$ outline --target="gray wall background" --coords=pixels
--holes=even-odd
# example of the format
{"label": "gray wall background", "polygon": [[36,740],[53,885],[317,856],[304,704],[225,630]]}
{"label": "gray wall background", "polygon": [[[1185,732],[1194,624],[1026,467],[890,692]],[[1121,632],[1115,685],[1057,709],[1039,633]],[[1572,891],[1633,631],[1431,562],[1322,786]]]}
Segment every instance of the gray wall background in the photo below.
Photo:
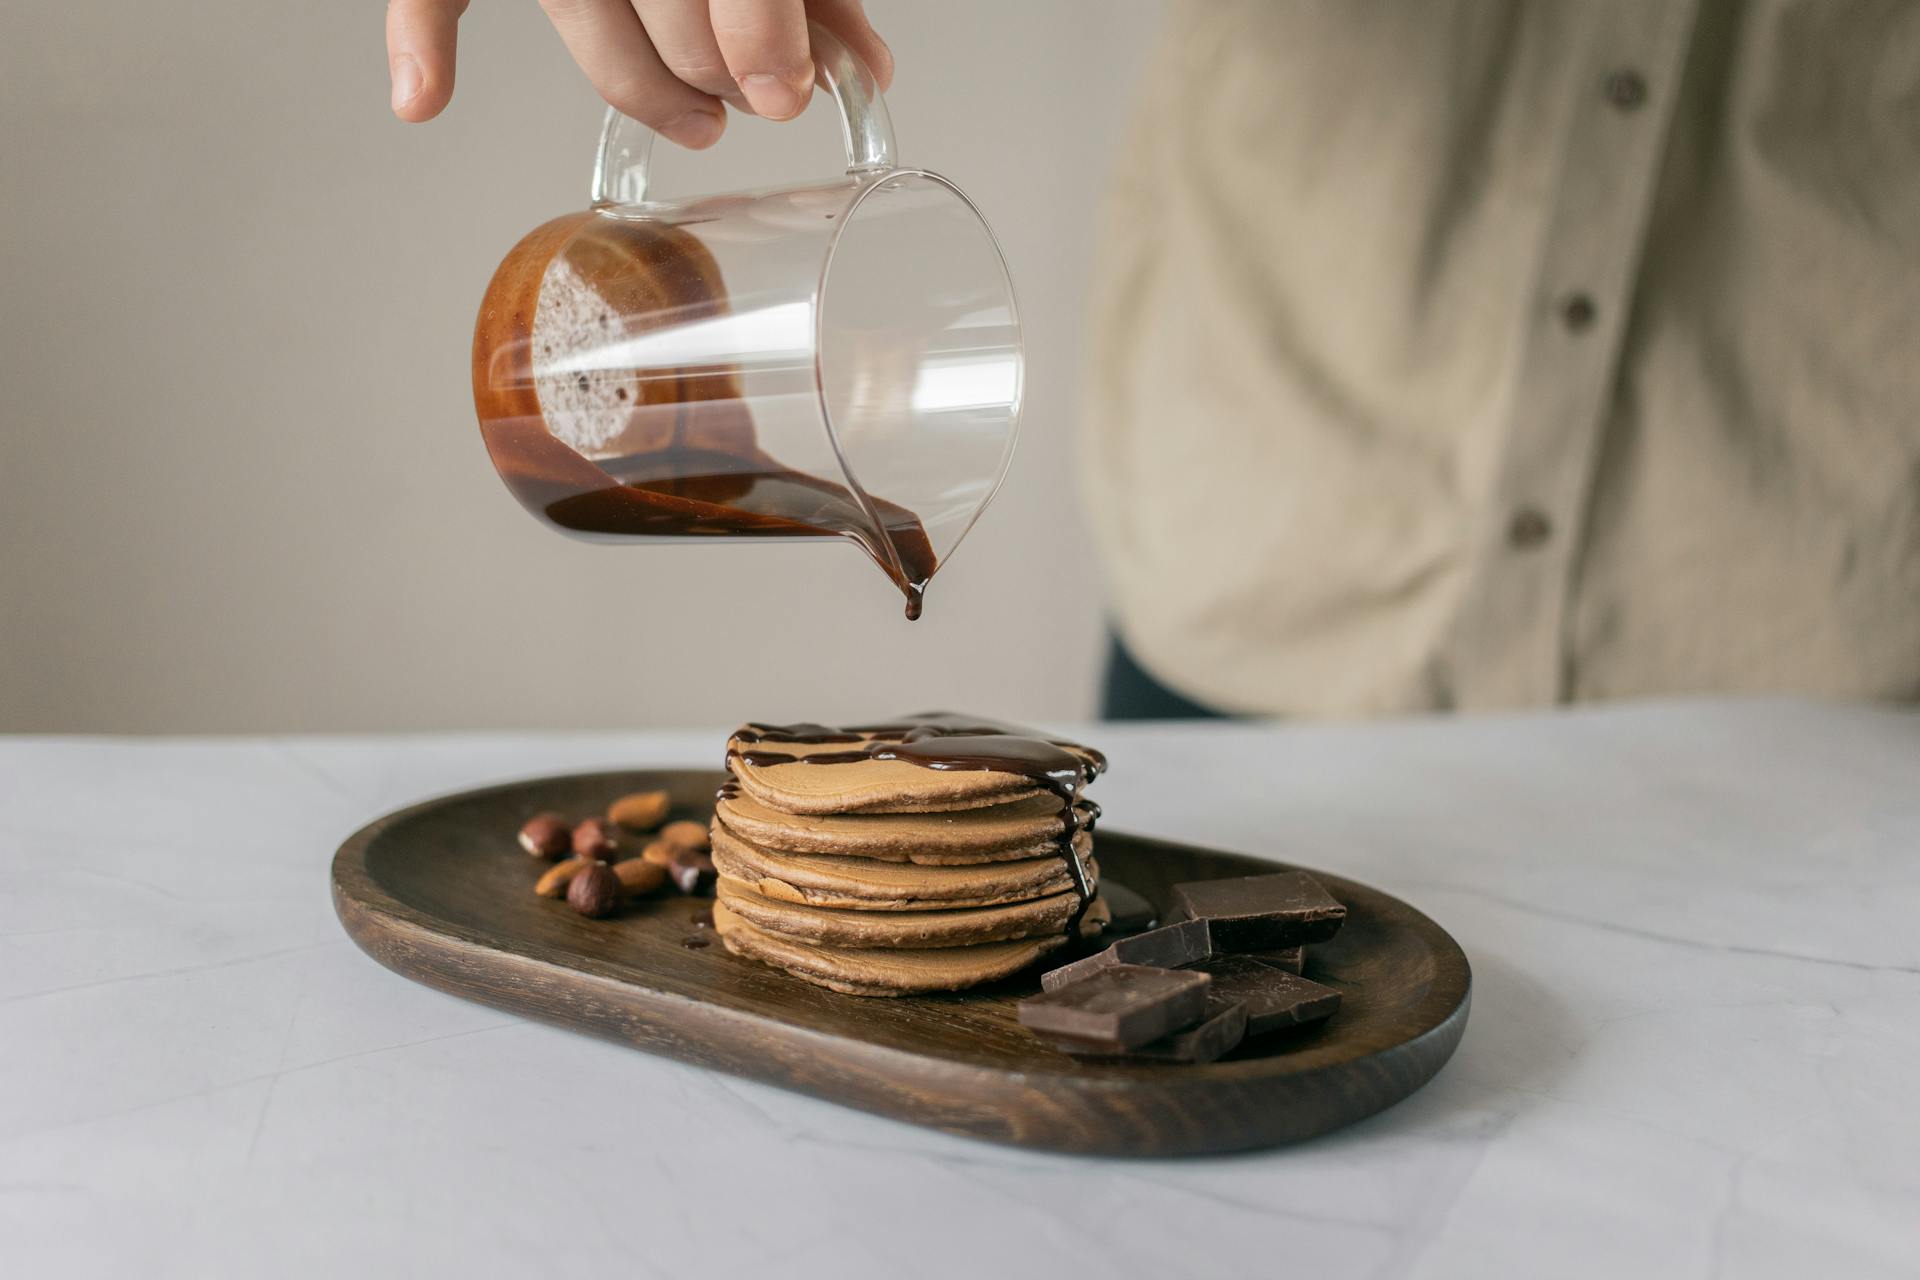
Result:
{"label": "gray wall background", "polygon": [[[0,22],[0,288],[0,548],[0,731],[160,731],[711,724],[747,717],[858,717],[939,704],[1045,720],[1089,715],[1100,643],[1099,589],[1071,480],[1073,405],[1093,219],[1160,9],[1145,0],[971,0],[965,6],[874,0],[868,8],[899,59],[891,106],[904,160],[953,176],[994,222],[1018,286],[1030,350],[1024,437],[1006,488],[930,593],[926,619],[906,624],[893,588],[849,545],[623,548],[571,543],[524,516],[492,473],[472,419],[467,363],[473,311],[493,266],[522,231],[582,203],[600,108],[531,0],[475,3],[462,27],[460,85],[445,117],[408,128],[387,113],[381,5],[211,0],[189,6],[91,3],[12,5]],[[660,154],[659,190],[716,191],[828,175],[840,167],[829,103],[789,126],[736,119],[717,150]]]}

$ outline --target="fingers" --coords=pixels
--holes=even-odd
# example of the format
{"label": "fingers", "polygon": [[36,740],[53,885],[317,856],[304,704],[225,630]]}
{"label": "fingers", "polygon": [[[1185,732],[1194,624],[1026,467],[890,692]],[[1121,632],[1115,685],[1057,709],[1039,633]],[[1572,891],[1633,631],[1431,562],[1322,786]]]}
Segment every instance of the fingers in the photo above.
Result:
{"label": "fingers", "polygon": [[393,111],[402,119],[411,122],[427,121],[441,112],[451,98],[454,82],[457,22],[468,6],[468,0],[389,0],[386,27]]}
{"label": "fingers", "polygon": [[[893,55],[866,18],[860,0],[540,0],[570,53],[606,101],[681,145],[697,149],[711,145],[725,129],[724,99],[773,120],[786,120],[801,113],[812,93],[813,69],[806,24],[810,15],[842,39],[869,66],[882,89],[891,85]],[[405,121],[426,121],[443,111],[453,92],[458,22],[470,0],[388,0],[387,35],[393,111]]]}
{"label": "fingers", "polygon": [[756,114],[775,120],[788,120],[803,111],[812,92],[813,69],[803,0],[709,0],[712,30],[726,68]]}
{"label": "fingers", "polygon": [[882,91],[890,88],[895,64],[890,48],[881,38],[870,23],[859,0],[807,0],[807,8],[811,17],[839,37],[870,68]]}
{"label": "fingers", "polygon": [[[753,110],[722,54],[707,0],[634,0],[645,30],[666,67],[685,83],[722,99],[743,110]],[[859,0],[804,0],[804,15],[824,25],[846,43],[874,73],[882,89],[890,85],[893,66],[891,51],[869,23]],[[742,6],[742,11],[764,12],[764,0]]]}
{"label": "fingers", "polygon": [[677,143],[696,150],[712,145],[725,129],[724,109],[719,101],[677,78],[664,64],[629,0],[540,0],[571,55],[601,95],[611,105]]}
{"label": "fingers", "polygon": [[708,12],[706,0],[634,0],[646,34],[666,67],[679,79],[701,91],[724,99],[731,97],[746,105],[721,53]]}

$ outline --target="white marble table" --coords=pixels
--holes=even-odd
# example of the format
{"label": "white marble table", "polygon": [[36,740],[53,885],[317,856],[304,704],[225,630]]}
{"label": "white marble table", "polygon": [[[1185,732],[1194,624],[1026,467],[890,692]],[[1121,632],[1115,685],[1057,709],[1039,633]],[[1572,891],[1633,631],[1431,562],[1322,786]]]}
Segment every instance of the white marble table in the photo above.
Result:
{"label": "white marble table", "polygon": [[1565,715],[1344,727],[1151,727],[1102,730],[1116,766],[1101,788],[1109,825],[1277,854],[1370,881],[1421,906],[1459,937],[1476,968],[1475,1008],[1461,1051],[1431,1086],[1387,1114],[1308,1145],[1242,1157],[1163,1163],[1059,1158],[946,1137],[518,1020],[408,983],[355,951],[330,914],[326,868],[336,842],[372,815],[430,794],[520,774],[609,765],[711,762],[718,734],[159,741],[0,739],[0,1276],[608,1275],[731,1276],[1892,1276],[1920,1272],[1920,714],[1766,701],[1659,705]]}

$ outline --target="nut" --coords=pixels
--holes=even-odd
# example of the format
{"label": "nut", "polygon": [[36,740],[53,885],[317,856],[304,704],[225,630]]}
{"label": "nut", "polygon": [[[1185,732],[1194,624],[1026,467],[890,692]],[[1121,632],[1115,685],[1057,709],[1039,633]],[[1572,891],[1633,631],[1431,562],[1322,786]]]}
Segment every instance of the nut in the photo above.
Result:
{"label": "nut", "polygon": [[582,859],[569,859],[551,866],[538,880],[535,887],[537,895],[544,898],[560,898],[566,895],[570,881],[590,864]]}
{"label": "nut", "polygon": [[710,834],[706,824],[689,820],[680,820],[666,825],[659,831],[659,839],[676,848],[691,850],[704,850],[710,847]]}
{"label": "nut", "polygon": [[668,879],[667,867],[639,858],[631,858],[613,864],[612,869],[626,896],[640,896],[651,893],[663,887]]}
{"label": "nut", "polygon": [[633,833],[642,833],[654,830],[666,819],[671,807],[671,797],[666,790],[630,793],[614,801],[608,808],[607,817],[609,821]]}
{"label": "nut", "polygon": [[586,864],[583,870],[573,877],[567,888],[566,900],[574,910],[585,916],[596,918],[607,916],[615,910],[622,895],[621,883],[611,868],[602,861]]}
{"label": "nut", "polygon": [[561,815],[553,812],[543,812],[529,819],[520,830],[518,838],[520,844],[530,855],[549,861],[562,857],[568,853],[571,843],[570,823]]}
{"label": "nut", "polygon": [[680,851],[679,847],[662,840],[656,840],[647,844],[640,855],[643,860],[665,868],[670,866],[676,854]]}
{"label": "nut", "polygon": [[574,827],[571,836],[571,843],[574,856],[592,861],[610,861],[618,846],[617,828],[602,818],[588,818]]}
{"label": "nut", "polygon": [[715,865],[710,857],[704,852],[683,849],[678,851],[667,870],[675,885],[683,893],[691,895],[703,893],[712,886],[717,876]]}

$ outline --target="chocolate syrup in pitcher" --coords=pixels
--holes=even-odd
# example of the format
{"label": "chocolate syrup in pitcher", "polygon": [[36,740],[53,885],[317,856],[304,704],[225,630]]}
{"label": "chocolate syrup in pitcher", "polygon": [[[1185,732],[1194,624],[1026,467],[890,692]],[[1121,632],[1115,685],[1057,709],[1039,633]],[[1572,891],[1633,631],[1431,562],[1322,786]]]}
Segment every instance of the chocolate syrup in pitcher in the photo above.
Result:
{"label": "chocolate syrup in pitcher", "polygon": [[475,406],[490,455],[509,488],[528,510],[562,532],[595,541],[672,537],[845,537],[858,543],[904,593],[908,618],[917,618],[937,559],[921,520],[901,505],[858,495],[842,483],[792,470],[760,449],[735,369],[715,366],[555,372],[556,357],[729,313],[726,291],[714,258],[698,240],[679,228],[587,211],[554,219],[527,235],[498,267],[483,301],[472,348]]}
{"label": "chocolate syrup in pitcher", "polygon": [[[1091,831],[1100,814],[1097,805],[1080,797],[1085,785],[1105,770],[1106,758],[1096,750],[1040,737],[1019,726],[944,713],[928,713],[880,725],[836,729],[818,724],[747,725],[734,736],[744,749],[732,749],[728,757],[758,767],[790,763],[829,765],[875,760],[898,760],[937,770],[994,771],[1023,777],[1060,799],[1062,828],[1054,846],[1069,874],[1078,900],[1064,931],[1074,938],[1096,892],[1073,844],[1080,831]],[[846,746],[844,750],[795,754],[778,750],[752,750],[757,746]],[[737,793],[738,784],[730,777],[721,789],[721,797]]]}

